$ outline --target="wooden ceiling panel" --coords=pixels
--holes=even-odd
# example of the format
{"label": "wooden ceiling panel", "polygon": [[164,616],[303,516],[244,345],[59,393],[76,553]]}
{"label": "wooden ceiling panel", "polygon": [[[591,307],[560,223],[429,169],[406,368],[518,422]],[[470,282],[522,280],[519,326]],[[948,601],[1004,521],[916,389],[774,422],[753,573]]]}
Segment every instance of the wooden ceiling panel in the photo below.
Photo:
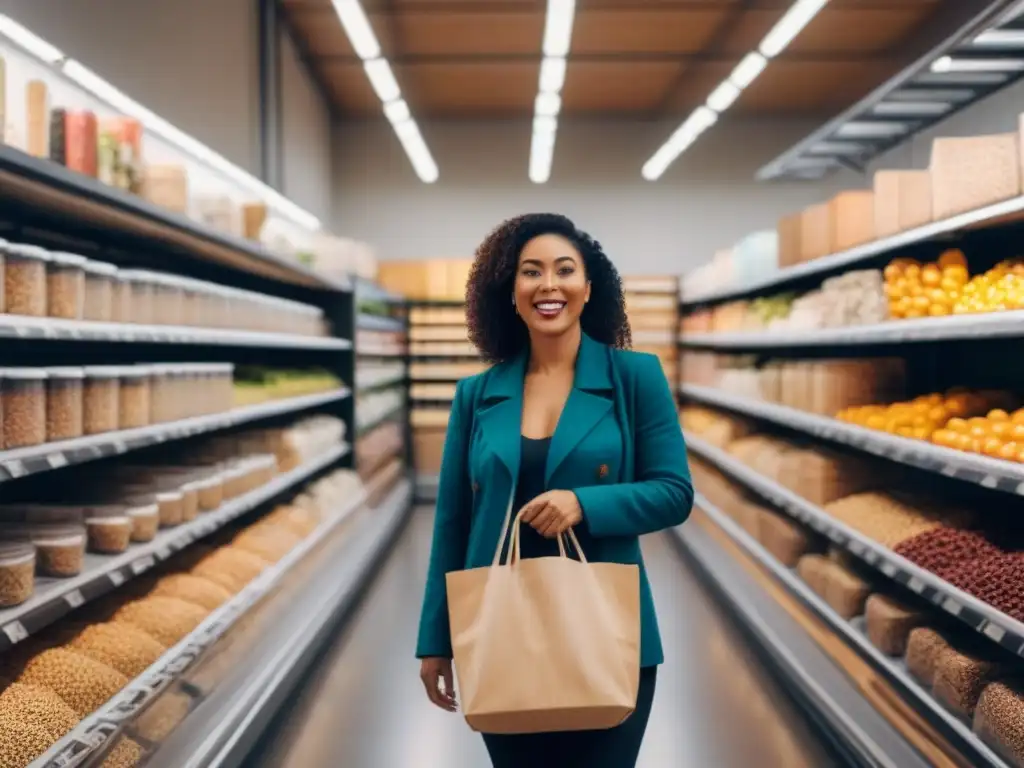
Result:
{"label": "wooden ceiling panel", "polygon": [[739,98],[736,109],[749,113],[768,114],[797,114],[822,115],[833,114],[857,101],[892,74],[892,67],[884,62],[838,62],[809,64],[775,60],[765,71]]}
{"label": "wooden ceiling panel", "polygon": [[801,32],[787,50],[794,54],[803,54],[827,52],[838,52],[868,55],[890,51],[908,36],[933,10],[930,6],[920,5],[903,8],[854,10],[826,8]]}
{"label": "wooden ceiling panel", "polygon": [[488,64],[484,63],[466,64],[427,63],[396,67],[396,76],[407,95],[413,113],[417,116],[424,115],[465,117],[522,115],[532,113],[539,75],[539,61],[535,63],[520,62]]}
{"label": "wooden ceiling panel", "polygon": [[563,95],[563,111],[569,114],[592,113],[616,113],[647,112],[656,107],[666,90],[683,69],[683,65],[676,63],[650,62],[569,62]]}
{"label": "wooden ceiling panel", "polygon": [[658,105],[662,110],[672,114],[684,115],[697,106],[705,102],[710,93],[729,75],[733,68],[732,64],[720,63],[706,63],[702,62],[689,65],[681,73],[677,80],[666,88]]}
{"label": "wooden ceiling panel", "polygon": [[571,55],[588,54],[669,52],[695,52],[703,48],[727,16],[726,5],[720,10],[705,8],[689,11],[644,10],[631,11],[590,10],[582,3],[573,30]]}
{"label": "wooden ceiling panel", "polygon": [[403,12],[394,16],[394,33],[403,55],[447,55],[495,55],[517,53],[538,55],[545,21],[543,12],[533,13],[431,13]]}
{"label": "wooden ceiling panel", "polygon": [[322,65],[325,80],[338,109],[343,115],[364,117],[382,114],[381,103],[374,92],[361,63],[329,63]]}
{"label": "wooden ceiling panel", "polygon": [[[288,20],[291,27],[303,41],[311,57],[355,57],[355,53],[332,7],[328,6],[321,10],[306,10],[291,13]],[[369,20],[385,54],[390,55],[395,51],[392,26],[388,15],[369,14]]]}

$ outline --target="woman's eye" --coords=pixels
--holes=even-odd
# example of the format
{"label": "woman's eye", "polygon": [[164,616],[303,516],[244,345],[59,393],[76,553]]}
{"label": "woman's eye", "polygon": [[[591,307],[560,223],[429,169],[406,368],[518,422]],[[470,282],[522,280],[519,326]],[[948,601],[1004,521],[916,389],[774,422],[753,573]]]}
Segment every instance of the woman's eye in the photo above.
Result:
{"label": "woman's eye", "polygon": [[536,277],[540,274],[538,270],[527,270],[523,272],[523,276],[532,277]]}
{"label": "woman's eye", "polygon": [[559,273],[563,275],[572,275],[576,270],[572,267],[565,267],[560,269]]}

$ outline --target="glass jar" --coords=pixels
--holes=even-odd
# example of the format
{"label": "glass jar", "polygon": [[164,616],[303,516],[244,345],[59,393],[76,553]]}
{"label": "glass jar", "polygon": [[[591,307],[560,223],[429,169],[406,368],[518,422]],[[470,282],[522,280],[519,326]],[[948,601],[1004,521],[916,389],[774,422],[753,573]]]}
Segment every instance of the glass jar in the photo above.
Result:
{"label": "glass jar", "polygon": [[120,413],[119,406],[120,378],[125,368],[114,366],[92,366],[84,368],[83,410],[83,427],[84,434],[90,435],[113,431],[119,428]]}
{"label": "glass jar", "polygon": [[35,548],[26,537],[20,537],[19,540],[9,540],[0,542],[0,607],[8,607],[18,605],[28,600],[33,595],[36,564]]}
{"label": "glass jar", "polygon": [[85,289],[84,267],[86,259],[75,254],[60,252],[50,253],[50,259],[47,265],[47,312],[50,317],[66,319],[82,319],[84,315]]}
{"label": "glass jar", "polygon": [[151,272],[140,270],[122,270],[118,272],[120,277],[127,281],[130,295],[130,322],[137,324],[149,325],[153,324],[153,317],[154,287]]}
{"label": "glass jar", "polygon": [[159,505],[156,503],[130,505],[124,510],[132,522],[131,541],[136,542],[148,542],[154,540],[160,526],[160,520]]}
{"label": "glass jar", "polygon": [[6,313],[16,315],[42,317],[46,315],[47,307],[47,265],[50,259],[46,250],[34,246],[13,244],[8,246],[6,253],[4,288]]}
{"label": "glass jar", "polygon": [[132,285],[129,278],[119,269],[113,280],[113,322],[124,324],[133,322]]}
{"label": "glass jar", "polygon": [[75,367],[58,367],[46,369],[46,433],[48,442],[74,439],[84,435],[83,410],[84,369]]}
{"label": "glass jar", "polygon": [[43,369],[27,368],[11,368],[0,371],[3,405],[3,448],[10,449],[38,445],[44,443],[47,438],[46,415],[46,373]]}
{"label": "glass jar", "polygon": [[119,429],[130,429],[148,426],[150,422],[151,408],[151,382],[152,376],[151,367],[139,365],[124,368],[120,378],[119,401]]}
{"label": "glass jar", "polygon": [[89,550],[101,554],[119,554],[127,550],[132,539],[133,525],[132,518],[126,514],[117,514],[112,510],[95,509],[88,511],[85,523],[88,534]]}
{"label": "glass jar", "polygon": [[154,274],[154,324],[181,326],[183,317],[183,299],[184,295],[182,283],[176,276],[164,274]]}
{"label": "glass jar", "polygon": [[31,525],[29,531],[36,553],[36,570],[39,575],[61,578],[77,576],[83,568],[86,548],[86,530],[81,524],[62,524],[58,525]]}
{"label": "glass jar", "polygon": [[173,396],[170,371],[172,366],[162,364],[149,366],[151,387],[150,396],[150,424],[156,424],[164,423],[173,420]]}
{"label": "glass jar", "polygon": [[99,322],[112,322],[114,314],[114,285],[117,268],[113,265],[107,263],[88,260],[84,263],[85,285],[84,319]]}
{"label": "glass jar", "polygon": [[13,245],[6,240],[0,237],[0,314],[6,313],[5,302],[5,271],[6,257],[8,249]]}
{"label": "glass jar", "polygon": [[182,291],[180,325],[191,327],[203,327],[203,314],[204,284],[199,281],[188,278],[178,277],[176,279]]}

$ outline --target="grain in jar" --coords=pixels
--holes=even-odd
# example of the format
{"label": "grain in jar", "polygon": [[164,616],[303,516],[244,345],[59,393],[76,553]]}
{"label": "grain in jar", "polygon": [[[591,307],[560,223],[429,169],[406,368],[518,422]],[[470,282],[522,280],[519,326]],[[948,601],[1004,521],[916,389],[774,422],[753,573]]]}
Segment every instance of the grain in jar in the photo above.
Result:
{"label": "grain in jar", "polygon": [[84,432],[83,409],[84,369],[75,367],[56,367],[46,369],[46,440],[49,442],[74,439],[82,436]]}
{"label": "grain in jar", "polygon": [[47,267],[47,312],[49,317],[65,319],[82,319],[84,315],[85,291],[84,267],[86,259],[75,254],[60,252],[52,252]]}
{"label": "grain in jar", "polygon": [[176,418],[174,408],[175,402],[173,388],[172,374],[173,366],[160,364],[148,366],[150,373],[150,424],[157,424],[169,422]]}
{"label": "grain in jar", "polygon": [[181,309],[181,319],[180,324],[184,326],[197,327],[204,325],[204,302],[205,288],[203,282],[183,277],[176,277],[177,281],[181,289],[182,294]]}
{"label": "grain in jar", "polygon": [[120,418],[120,381],[124,368],[116,366],[91,366],[84,369],[83,410],[83,423],[84,433],[89,435],[118,430]]}
{"label": "grain in jar", "polygon": [[153,323],[159,325],[170,325],[179,326],[183,324],[184,291],[182,283],[177,277],[167,274],[157,273],[152,276],[154,287],[154,310]]}
{"label": "grain in jar", "polygon": [[83,568],[86,545],[86,531],[80,524],[61,524],[59,525],[29,525],[29,532],[36,551],[36,570],[39,575],[61,578],[68,578],[78,575]]}
{"label": "grain in jar", "polygon": [[141,365],[122,368],[119,389],[119,429],[128,429],[144,427],[150,425],[151,405],[151,394],[152,372],[150,367]]}
{"label": "grain in jar", "polygon": [[49,261],[49,254],[44,249],[29,245],[9,244],[6,251],[4,282],[4,304],[6,313],[25,316],[44,317],[47,312],[47,265]]}
{"label": "grain in jar", "polygon": [[153,324],[154,286],[151,273],[143,270],[120,270],[119,277],[125,281],[128,287],[130,312],[128,322],[147,325]]}
{"label": "grain in jar", "polygon": [[132,317],[132,286],[130,281],[121,269],[114,275],[113,286],[113,322],[125,324],[133,322]]}
{"label": "grain in jar", "polygon": [[132,518],[126,514],[113,514],[113,510],[106,510],[94,508],[88,511],[85,519],[88,536],[89,550],[101,554],[118,554],[127,550],[132,539],[133,525]]}
{"label": "grain in jar", "polygon": [[6,255],[12,244],[0,237],[0,314],[5,313],[5,273]]}
{"label": "grain in jar", "polygon": [[143,504],[130,505],[125,508],[125,512],[132,521],[131,541],[140,543],[152,541],[157,534],[160,526],[160,514],[159,503]]}
{"label": "grain in jar", "polygon": [[83,317],[87,320],[103,322],[112,322],[114,315],[114,287],[117,268],[113,265],[107,263],[88,260],[84,263],[85,281],[85,296]]}
{"label": "grain in jar", "polygon": [[21,604],[32,596],[34,589],[34,578],[36,567],[36,557],[35,548],[25,536],[22,540],[0,542],[0,607],[9,607]]}
{"label": "grain in jar", "polygon": [[200,510],[204,512],[215,510],[223,503],[224,497],[224,492],[223,479],[221,473],[217,472],[209,475],[194,482],[197,491]]}
{"label": "grain in jar", "polygon": [[81,717],[87,716],[105,703],[129,683],[129,679],[122,674],[102,663],[66,648],[50,648],[30,660],[16,682],[48,688],[56,693]]}
{"label": "grain in jar", "polygon": [[47,438],[46,411],[46,383],[47,375],[44,369],[30,368],[11,368],[0,370],[0,391],[2,391],[3,447],[9,449],[38,445],[44,443]]}

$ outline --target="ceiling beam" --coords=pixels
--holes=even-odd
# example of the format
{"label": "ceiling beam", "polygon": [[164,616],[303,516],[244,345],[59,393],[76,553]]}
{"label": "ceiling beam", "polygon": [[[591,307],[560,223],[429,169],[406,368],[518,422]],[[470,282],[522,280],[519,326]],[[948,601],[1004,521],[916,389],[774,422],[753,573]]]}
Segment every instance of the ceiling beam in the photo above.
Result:
{"label": "ceiling beam", "polygon": [[[643,63],[736,65],[740,60],[743,54],[719,54],[704,52],[667,52],[632,52],[577,54],[569,56],[569,70],[575,63],[610,63],[633,64]],[[407,66],[446,64],[459,65],[497,65],[526,63],[540,65],[535,52],[523,53],[425,53],[388,56],[392,65]],[[774,60],[804,64],[859,64],[891,61],[892,57],[882,56],[822,52],[793,54],[779,56]],[[328,65],[361,65],[361,60],[353,55],[323,55],[314,57],[315,61]],[[685,78],[689,73],[684,71],[681,75]]]}

